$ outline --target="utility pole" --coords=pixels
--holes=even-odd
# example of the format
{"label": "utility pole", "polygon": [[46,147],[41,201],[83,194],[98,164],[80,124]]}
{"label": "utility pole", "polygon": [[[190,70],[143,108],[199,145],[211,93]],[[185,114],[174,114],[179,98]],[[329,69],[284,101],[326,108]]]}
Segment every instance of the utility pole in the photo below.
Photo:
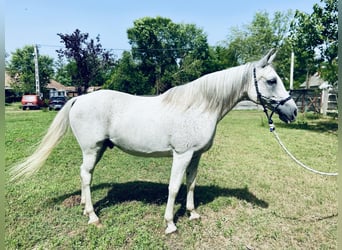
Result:
{"label": "utility pole", "polygon": [[293,80],[294,64],[294,53],[292,50],[291,55],[290,74],[290,90],[293,90]]}
{"label": "utility pole", "polygon": [[34,45],[34,55],[35,71],[35,79],[36,93],[39,97],[40,95],[40,89],[39,74],[38,57],[38,45],[36,45],[38,44]]}

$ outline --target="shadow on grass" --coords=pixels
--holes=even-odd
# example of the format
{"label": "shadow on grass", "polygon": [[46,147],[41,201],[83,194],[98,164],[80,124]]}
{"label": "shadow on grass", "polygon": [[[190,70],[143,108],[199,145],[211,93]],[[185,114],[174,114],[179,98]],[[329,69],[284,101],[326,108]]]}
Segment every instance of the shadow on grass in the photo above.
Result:
{"label": "shadow on grass", "polygon": [[[102,189],[109,189],[107,195],[102,199],[98,201],[94,204],[95,212],[100,214],[102,209],[118,204],[129,201],[140,201],[149,204],[163,205],[167,203],[168,189],[168,184],[143,181],[132,181],[134,182],[118,183],[105,183],[92,186],[91,191]],[[195,189],[195,199],[196,207],[199,205],[207,204],[213,201],[218,197],[234,197],[240,200],[243,200],[255,206],[266,208],[268,207],[268,203],[258,198],[246,188],[239,188],[235,189],[223,188],[214,185],[204,186],[199,185]],[[182,185],[177,197],[176,202],[182,205],[175,215],[175,219],[182,216],[186,213],[185,202],[186,204],[186,186]],[[67,194],[52,199],[52,202],[56,203],[60,203],[69,198],[80,194],[80,190],[76,192]]]}
{"label": "shadow on grass", "polygon": [[275,126],[281,128],[297,129],[308,130],[316,132],[325,133],[323,132],[333,133],[337,134],[338,126],[338,121],[337,119],[329,118],[322,119],[317,116],[311,114],[307,114],[307,117],[304,118],[298,117],[296,121],[290,124],[288,124],[278,121],[275,122]]}
{"label": "shadow on grass", "polygon": [[275,125],[278,128],[299,129],[306,130],[322,133],[324,132],[333,133],[337,133],[338,129],[338,124],[336,120],[332,121],[328,120],[326,121],[316,121],[312,122],[298,121],[294,123],[290,124],[280,123],[282,122],[276,122]]}

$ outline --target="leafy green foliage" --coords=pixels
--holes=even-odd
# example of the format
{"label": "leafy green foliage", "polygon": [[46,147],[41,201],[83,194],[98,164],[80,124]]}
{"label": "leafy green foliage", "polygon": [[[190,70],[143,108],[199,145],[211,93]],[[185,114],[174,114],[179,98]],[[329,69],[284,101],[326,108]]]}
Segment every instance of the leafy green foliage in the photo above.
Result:
{"label": "leafy green foliage", "polygon": [[[35,75],[34,52],[34,46],[29,45],[17,50],[12,53],[12,57],[10,61],[6,66],[6,70],[11,77],[14,81],[12,87],[19,92],[26,93],[36,93],[35,84]],[[49,82],[54,73],[53,66],[53,59],[49,57],[41,54],[38,58],[39,72],[39,76],[41,91],[44,92],[44,88]]]}
{"label": "leafy green foliage", "polygon": [[271,48],[279,48],[282,44],[288,30],[291,12],[286,13],[276,12],[271,20],[267,12],[257,12],[254,17],[251,23],[241,28],[237,27],[231,29],[231,33],[227,41],[227,48],[231,51],[236,51],[236,57],[239,64],[243,64],[247,62],[258,60]]}
{"label": "leafy green foliage", "polygon": [[209,57],[209,49],[206,37],[202,30],[191,24],[177,24],[166,18],[158,17],[154,18],[146,17],[134,21],[134,27],[127,30],[129,41],[132,46],[132,56],[137,65],[137,69],[141,71],[150,87],[147,90],[148,93],[151,88],[152,92],[157,94],[166,90],[173,86],[182,84],[199,77],[206,71],[203,66],[203,62]]}
{"label": "leafy green foliage", "polygon": [[[119,60],[115,61],[111,51],[102,48],[99,36],[91,40],[88,33],[82,33],[77,29],[71,34],[58,34],[65,48],[58,50],[59,59],[56,64],[56,72],[55,79],[65,85],[75,85],[82,94],[90,85],[113,89],[133,94],[144,95],[159,94],[174,86],[180,85],[193,80],[205,74],[259,59],[271,48],[276,48],[278,52],[276,60],[274,64],[278,73],[285,85],[289,86],[290,59],[291,51],[295,52],[294,85],[295,89],[310,76],[317,72],[330,83],[335,84],[337,80],[337,38],[338,34],[337,23],[337,0],[321,0],[321,4],[314,4],[312,14],[307,14],[299,11],[275,12],[271,15],[265,11],[257,12],[254,16],[251,23],[231,29],[226,39],[220,45],[209,47],[206,33],[194,24],[174,23],[171,19],[163,17],[145,17],[135,20],[132,27],[127,30],[128,39],[132,50],[124,52]],[[25,48],[16,52],[8,68],[10,75],[16,79],[17,87],[26,92],[31,92],[34,87],[33,51],[32,46],[29,51]],[[40,60],[42,70],[47,59],[42,56]],[[42,72],[41,79],[43,83],[48,77]]]}
{"label": "leafy green foliage", "polygon": [[76,65],[76,67],[71,67],[68,72],[71,76],[72,82],[76,85],[79,94],[86,93],[89,86],[96,86],[103,85],[109,74],[110,70],[114,63],[114,59],[111,52],[101,47],[99,34],[95,39],[89,39],[89,33],[82,33],[77,29],[71,34],[64,34],[60,33],[56,34],[60,37],[62,44],[64,42],[65,48],[57,50],[60,59],[61,58],[66,57],[71,63]]}
{"label": "leafy green foliage", "polygon": [[[291,25],[291,32],[290,39],[292,44],[292,48],[295,52],[297,61],[299,65],[306,70],[307,75],[311,75],[317,71],[321,72],[321,76],[331,84],[337,84],[337,65],[338,35],[338,17],[337,0],[321,0],[322,6],[316,3],[313,7],[313,13],[309,14],[298,11],[296,11],[294,19]],[[319,50],[320,54],[317,58],[316,50]]]}
{"label": "leafy green foliage", "polygon": [[216,47],[216,55],[218,55],[221,62],[226,62],[222,64],[227,67],[231,67],[260,59],[271,48],[276,48],[278,51],[276,60],[274,64],[280,77],[283,79],[285,85],[289,85],[290,55],[291,51],[287,50],[288,46],[286,38],[290,27],[290,20],[292,16],[292,12],[290,11],[284,13],[280,12],[275,12],[271,18],[268,12],[263,11],[256,13],[251,23],[240,27],[232,27],[227,39],[223,44],[223,46]]}
{"label": "leafy green foliage", "polygon": [[152,89],[148,82],[147,77],[145,77],[143,73],[139,70],[139,65],[134,61],[130,52],[125,51],[122,55],[122,58],[118,60],[117,65],[112,72],[110,77],[105,84],[103,88],[109,89],[113,89],[128,93],[140,95],[147,94],[152,94]]}
{"label": "leafy green foliage", "polygon": [[59,58],[55,64],[56,69],[55,78],[56,81],[66,86],[72,86],[72,76],[74,76],[76,75],[77,67],[76,63],[74,61],[70,61],[67,63],[66,64],[62,58]]}

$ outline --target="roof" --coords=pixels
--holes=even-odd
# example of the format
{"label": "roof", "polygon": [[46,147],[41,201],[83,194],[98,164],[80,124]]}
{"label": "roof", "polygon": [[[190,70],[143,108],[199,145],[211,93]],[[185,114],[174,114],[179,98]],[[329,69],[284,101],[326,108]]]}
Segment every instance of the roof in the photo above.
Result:
{"label": "roof", "polygon": [[52,79],[49,80],[51,81],[47,84],[46,88],[49,89],[54,89],[59,91],[64,90],[66,90],[66,86],[65,86],[62,84]]}
{"label": "roof", "polygon": [[102,89],[102,87],[100,86],[92,86],[88,87],[87,91],[88,93],[96,91]]}
{"label": "roof", "polygon": [[66,86],[65,89],[66,90],[69,92],[77,92],[76,89],[76,87],[72,86]]}
{"label": "roof", "polygon": [[66,86],[52,79],[49,80],[51,81],[47,84],[46,88],[49,89],[54,89],[58,91],[59,91],[76,92],[76,88],[73,86]]}
{"label": "roof", "polygon": [[[327,82],[322,79],[319,75],[319,73],[315,73],[314,75],[310,76],[308,85],[309,88],[317,88],[321,86],[323,84],[327,85]],[[299,86],[302,88],[306,88],[307,84],[306,85],[306,81],[304,82]]]}

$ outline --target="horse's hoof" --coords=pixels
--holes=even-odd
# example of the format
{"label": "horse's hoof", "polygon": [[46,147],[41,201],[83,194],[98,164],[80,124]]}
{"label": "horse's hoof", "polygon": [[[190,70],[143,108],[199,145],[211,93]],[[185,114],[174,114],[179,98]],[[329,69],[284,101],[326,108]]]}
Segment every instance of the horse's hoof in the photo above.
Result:
{"label": "horse's hoof", "polygon": [[166,236],[168,234],[169,234],[173,233],[177,231],[177,227],[174,225],[168,225],[165,231]]}
{"label": "horse's hoof", "polygon": [[94,221],[89,221],[88,223],[89,225],[93,225],[97,227],[98,228],[102,228],[103,226],[101,222],[99,221],[101,220],[98,220]]}
{"label": "horse's hoof", "polygon": [[200,219],[200,216],[197,212],[193,211],[189,213],[191,214],[190,215],[189,220],[195,220]]}
{"label": "horse's hoof", "polygon": [[97,228],[103,228],[104,227],[102,223],[99,221],[98,222],[94,224]]}

